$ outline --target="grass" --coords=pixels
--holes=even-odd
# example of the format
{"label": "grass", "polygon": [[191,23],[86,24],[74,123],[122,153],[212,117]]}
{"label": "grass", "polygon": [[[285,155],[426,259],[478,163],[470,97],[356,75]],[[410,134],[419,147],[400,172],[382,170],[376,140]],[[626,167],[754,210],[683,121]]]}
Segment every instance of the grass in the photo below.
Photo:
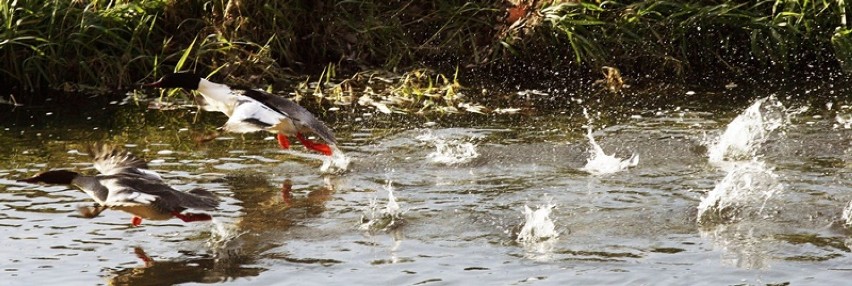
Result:
{"label": "grass", "polygon": [[[47,90],[105,92],[135,88],[137,84],[176,70],[193,70],[222,77],[227,82],[255,86],[267,84],[281,85],[281,79],[292,79],[293,74],[323,75],[325,84],[315,86],[309,94],[300,90],[300,95],[316,95],[335,104],[357,101],[340,99],[345,92],[364,92],[364,87],[352,85],[361,78],[392,77],[407,73],[394,88],[381,88],[383,92],[412,101],[395,105],[420,110],[424,107],[458,108],[458,81],[511,88],[549,78],[550,82],[573,81],[588,85],[602,81],[613,82],[612,71],[619,71],[618,83],[667,82],[714,83],[736,80],[821,76],[837,79],[840,71],[852,71],[852,28],[848,27],[845,0],[674,1],[528,1],[383,1],[361,0],[335,1],[270,1],[248,0],[199,1],[157,0],[121,1],[0,0],[0,76],[3,91],[38,97],[33,92]],[[377,69],[393,71],[385,75],[372,72]],[[622,89],[609,86],[608,90],[618,92]],[[376,102],[390,100],[373,96]],[[334,81],[338,86],[324,87]]]}

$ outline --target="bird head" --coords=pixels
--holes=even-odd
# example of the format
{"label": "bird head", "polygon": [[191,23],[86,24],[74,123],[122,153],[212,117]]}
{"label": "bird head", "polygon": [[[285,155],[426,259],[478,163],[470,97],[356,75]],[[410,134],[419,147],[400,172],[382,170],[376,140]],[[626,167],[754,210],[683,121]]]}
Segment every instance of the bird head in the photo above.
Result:
{"label": "bird head", "polygon": [[164,76],[159,80],[155,82],[142,85],[145,87],[172,88],[181,88],[189,90],[194,90],[198,89],[202,77],[197,74],[190,72],[181,72],[175,73],[168,74]]}
{"label": "bird head", "polygon": [[23,179],[19,179],[18,181],[30,183],[42,183],[49,184],[70,185],[73,179],[80,175],[78,173],[73,171],[65,170],[52,170],[50,171],[42,172],[30,178]]}

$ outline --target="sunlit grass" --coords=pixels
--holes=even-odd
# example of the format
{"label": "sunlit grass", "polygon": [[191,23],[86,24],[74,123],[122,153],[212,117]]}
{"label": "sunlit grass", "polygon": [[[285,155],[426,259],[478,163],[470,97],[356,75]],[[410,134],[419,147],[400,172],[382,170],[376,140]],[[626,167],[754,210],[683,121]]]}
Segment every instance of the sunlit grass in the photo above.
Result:
{"label": "sunlit grass", "polygon": [[[418,103],[396,105],[457,107],[454,84],[482,76],[498,82],[503,78],[536,79],[524,70],[562,71],[592,80],[600,79],[603,66],[619,70],[626,81],[640,77],[661,81],[734,77],[759,73],[774,74],[794,73],[815,66],[831,69],[852,62],[845,0],[796,1],[790,0],[728,1],[536,1],[533,7],[529,1],[277,1],[239,0],[190,2],[162,0],[118,1],[0,0],[0,82],[5,90],[29,92],[46,89],[105,92],[136,88],[138,83],[154,79],[167,72],[189,70],[208,75],[215,74],[234,84],[256,86],[274,83],[298,73],[322,77],[324,83],[301,95],[340,96],[355,87],[347,86],[370,70],[411,71],[423,66],[435,67],[438,75],[454,74],[460,69],[462,78],[408,73],[399,87],[386,90]],[[328,91],[324,85],[339,77],[351,78]],[[523,72],[503,75],[506,66]],[[472,67],[485,73],[464,73]]]}

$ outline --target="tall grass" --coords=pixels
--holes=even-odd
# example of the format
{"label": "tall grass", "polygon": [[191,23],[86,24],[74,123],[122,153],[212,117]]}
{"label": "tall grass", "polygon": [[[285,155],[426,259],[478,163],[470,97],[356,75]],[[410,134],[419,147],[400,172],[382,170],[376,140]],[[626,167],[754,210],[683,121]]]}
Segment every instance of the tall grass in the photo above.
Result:
{"label": "tall grass", "polygon": [[[331,64],[344,76],[375,67],[393,70],[432,66],[451,74],[461,66],[461,80],[479,75],[498,82],[511,77],[522,83],[540,74],[560,72],[594,80],[604,66],[617,68],[627,77],[660,81],[725,79],[757,74],[786,75],[808,70],[815,73],[842,66],[852,71],[852,30],[848,26],[845,0],[674,1],[670,0],[625,1],[497,0],[465,1],[446,0],[430,1],[323,0],[317,1],[207,0],[0,0],[0,83],[3,90],[112,90],[136,87],[137,83],[173,70],[194,70],[203,73],[220,75],[230,82],[253,85],[285,78],[293,71],[318,73]],[[473,66],[484,74],[464,72]]]}
{"label": "tall grass", "polygon": [[844,0],[825,0],[809,1],[787,0],[737,1],[664,1],[604,1],[600,2],[544,1],[525,20],[535,23],[531,29],[532,37],[513,37],[512,33],[503,41],[522,42],[531,50],[543,50],[549,47],[563,47],[563,52],[553,53],[544,60],[596,70],[603,66],[615,66],[634,76],[652,75],[656,78],[677,79],[686,76],[699,80],[717,76],[722,80],[758,73],[784,74],[817,65],[821,69],[836,67],[839,62],[849,62],[850,43],[846,21],[846,5]]}

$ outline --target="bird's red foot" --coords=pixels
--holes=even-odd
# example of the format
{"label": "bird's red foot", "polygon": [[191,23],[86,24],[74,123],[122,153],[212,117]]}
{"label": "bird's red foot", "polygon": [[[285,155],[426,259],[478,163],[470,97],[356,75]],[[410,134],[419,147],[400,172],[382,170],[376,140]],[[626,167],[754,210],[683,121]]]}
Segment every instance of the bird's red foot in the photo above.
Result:
{"label": "bird's red foot", "polygon": [[317,151],[325,155],[330,156],[332,155],[332,151],[330,146],[326,144],[318,143],[317,143],[306,138],[300,133],[297,133],[296,136],[299,141],[308,149],[312,150]]}
{"label": "bird's red foot", "polygon": [[282,149],[289,149],[290,147],[290,143],[286,136],[287,135],[281,134],[283,133],[278,133],[277,135],[277,139],[279,144]]}
{"label": "bird's red foot", "polygon": [[176,212],[171,213],[176,217],[180,219],[185,222],[206,221],[212,220],[211,216],[207,214],[203,214],[189,213],[183,214]]}
{"label": "bird's red foot", "polygon": [[135,227],[140,226],[142,222],[142,218],[137,216],[134,216],[131,221],[131,224]]}

